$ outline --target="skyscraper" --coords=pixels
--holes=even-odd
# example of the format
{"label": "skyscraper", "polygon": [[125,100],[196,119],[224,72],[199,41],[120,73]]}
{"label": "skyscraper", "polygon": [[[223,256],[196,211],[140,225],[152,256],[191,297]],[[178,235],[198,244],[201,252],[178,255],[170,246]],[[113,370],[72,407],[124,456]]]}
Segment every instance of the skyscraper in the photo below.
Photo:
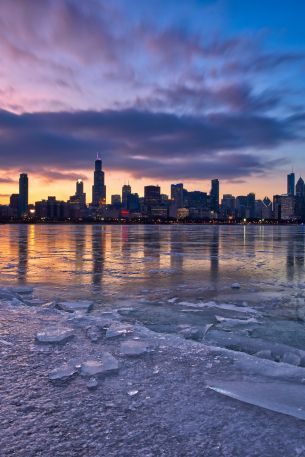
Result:
{"label": "skyscraper", "polygon": [[265,219],[271,219],[272,217],[272,203],[270,199],[266,196],[265,196],[262,202],[263,206],[262,207],[262,218]]}
{"label": "skyscraper", "polygon": [[160,187],[151,185],[149,186],[145,186],[144,189],[144,204],[148,207],[149,211],[152,207],[157,206],[161,204],[161,200]]}
{"label": "skyscraper", "polygon": [[128,194],[129,196],[131,193],[131,187],[128,183],[128,185],[123,185],[122,190],[122,207],[123,209],[127,209]]}
{"label": "skyscraper", "polygon": [[113,194],[112,196],[111,194],[111,205],[115,206],[120,208],[121,206],[121,195],[117,194]]}
{"label": "skyscraper", "polygon": [[287,175],[287,195],[292,196],[296,195],[295,194],[295,175],[293,172]]}
{"label": "skyscraper", "polygon": [[183,183],[180,183],[176,184],[172,184],[171,187],[171,199],[175,204],[176,208],[180,208],[184,207],[184,200]]}
{"label": "skyscraper", "polygon": [[211,210],[217,212],[219,211],[219,181],[218,179],[215,179],[211,180],[210,202]]}
{"label": "skyscraper", "polygon": [[83,186],[83,181],[80,179],[78,179],[76,183],[76,195],[80,195],[83,194],[84,187]]}
{"label": "skyscraper", "polygon": [[246,197],[246,217],[249,218],[255,218],[255,194],[253,193],[249,193]]}
{"label": "skyscraper", "polygon": [[93,206],[97,207],[106,203],[106,187],[104,183],[104,173],[102,169],[102,161],[98,154],[96,160],[95,160],[94,183],[92,187],[92,206]]}
{"label": "skyscraper", "polygon": [[23,216],[26,212],[28,207],[28,178],[27,174],[23,173],[21,175],[20,173],[19,184],[19,216]]}
{"label": "skyscraper", "polygon": [[305,219],[305,185],[304,180],[300,177],[296,185],[296,194],[295,198],[296,202],[296,215],[298,219],[304,221]]}
{"label": "skyscraper", "polygon": [[305,185],[304,181],[301,176],[297,182],[296,187],[296,196],[299,197],[304,197],[305,195]]}
{"label": "skyscraper", "polygon": [[84,208],[86,205],[86,193],[84,193],[84,185],[82,180],[80,179],[78,179],[76,183],[76,192],[74,198],[72,197],[71,196],[70,201],[72,200],[73,202],[73,199],[76,204],[76,202],[81,206],[79,207]]}

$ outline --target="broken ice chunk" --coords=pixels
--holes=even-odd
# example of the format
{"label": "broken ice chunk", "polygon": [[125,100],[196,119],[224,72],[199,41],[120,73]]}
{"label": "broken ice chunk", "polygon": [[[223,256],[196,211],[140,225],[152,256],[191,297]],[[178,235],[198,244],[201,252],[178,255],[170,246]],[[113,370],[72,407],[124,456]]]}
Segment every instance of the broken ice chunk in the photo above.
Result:
{"label": "broken ice chunk", "polygon": [[86,385],[89,390],[93,390],[97,388],[98,384],[98,382],[96,378],[92,377],[88,380],[88,381]]}
{"label": "broken ice chunk", "polygon": [[180,326],[179,334],[181,334],[185,339],[189,339],[197,341],[201,341],[202,340],[204,335],[204,331],[200,328],[186,325],[184,326]]}
{"label": "broken ice chunk", "polygon": [[66,301],[64,302],[59,302],[57,305],[58,308],[64,311],[73,313],[79,311],[88,312],[92,309],[93,305],[93,301],[76,301],[70,302]]}
{"label": "broken ice chunk", "polygon": [[138,390],[134,389],[135,390],[130,390],[126,393],[130,396],[134,396],[138,394]]}
{"label": "broken ice chunk", "polygon": [[274,359],[272,355],[271,350],[261,350],[254,354],[255,356],[263,359],[272,360]]}
{"label": "broken ice chunk", "polygon": [[132,325],[128,324],[119,323],[113,322],[107,330],[106,333],[106,338],[112,338],[120,336],[124,336],[133,332],[133,328]]}
{"label": "broken ice chunk", "polygon": [[288,364],[298,366],[301,364],[301,357],[298,355],[292,352],[288,352],[284,354],[281,361]]}
{"label": "broken ice chunk", "polygon": [[36,340],[41,343],[65,343],[66,341],[74,336],[73,330],[68,328],[51,328],[44,331],[38,332],[36,335]]}
{"label": "broken ice chunk", "polygon": [[105,352],[102,357],[102,360],[87,360],[81,364],[81,376],[96,376],[109,374],[117,371],[119,367],[118,360],[109,353]]}
{"label": "broken ice chunk", "polygon": [[95,326],[91,326],[87,329],[86,333],[87,337],[92,341],[90,342],[97,342],[101,336],[101,332],[99,328],[100,327]]}
{"label": "broken ice chunk", "polygon": [[211,383],[208,388],[214,391],[232,398],[276,412],[281,413],[305,420],[305,387],[294,383],[252,382],[243,381],[229,382],[216,381]]}
{"label": "broken ice chunk", "polygon": [[24,305],[24,303],[20,300],[18,298],[14,297],[11,302],[11,305],[16,306]]}
{"label": "broken ice chunk", "polygon": [[148,352],[148,347],[147,343],[139,341],[127,341],[122,343],[121,344],[121,351],[122,355],[129,356],[139,356],[144,354]]}
{"label": "broken ice chunk", "polygon": [[63,365],[51,371],[48,376],[50,381],[66,381],[74,376],[78,371],[73,365],[65,364],[63,364]]}
{"label": "broken ice chunk", "polygon": [[17,286],[19,287],[14,287],[13,290],[15,293],[20,294],[31,294],[33,291],[33,287],[27,286]]}

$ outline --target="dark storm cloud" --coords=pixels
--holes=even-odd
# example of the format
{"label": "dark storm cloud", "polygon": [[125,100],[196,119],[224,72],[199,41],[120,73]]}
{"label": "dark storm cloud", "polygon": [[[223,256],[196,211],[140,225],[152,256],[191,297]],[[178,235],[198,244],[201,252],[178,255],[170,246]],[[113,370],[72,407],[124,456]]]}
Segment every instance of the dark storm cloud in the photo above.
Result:
{"label": "dark storm cloud", "polygon": [[[171,179],[178,176],[182,178],[203,178],[213,175],[225,178],[238,178],[262,172],[275,166],[281,162],[269,160],[259,154],[244,153],[248,149],[270,149],[301,138],[302,127],[304,120],[302,116],[279,119],[275,117],[241,113],[222,113],[198,116],[180,116],[168,113],[141,111],[133,109],[119,111],[109,110],[99,112],[91,111],[48,113],[26,113],[18,115],[2,111],[0,115],[0,168],[27,168],[53,179],[71,178],[71,170],[88,169],[97,151],[101,151],[106,169],[127,171],[135,176]],[[47,172],[59,168],[64,171],[59,173],[55,171]]]}

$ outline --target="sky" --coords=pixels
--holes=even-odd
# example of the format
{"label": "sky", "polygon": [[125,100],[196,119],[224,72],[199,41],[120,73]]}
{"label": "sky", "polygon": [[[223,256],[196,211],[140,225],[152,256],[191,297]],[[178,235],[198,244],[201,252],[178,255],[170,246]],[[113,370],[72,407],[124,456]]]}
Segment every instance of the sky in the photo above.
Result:
{"label": "sky", "polygon": [[305,0],[264,0],[259,1],[227,0],[85,0],[1,0],[0,17],[0,203],[7,203],[10,194],[18,191],[18,176],[21,171],[30,174],[30,202],[52,195],[64,200],[74,193],[76,179],[82,178],[90,202],[94,160],[98,151],[102,157],[109,202],[112,194],[120,193],[122,185],[129,182],[133,191],[143,195],[143,185],[159,184],[163,193],[169,193],[170,183],[182,181],[187,189],[209,191],[211,178],[221,179],[221,193],[245,194],[253,191],[260,198],[286,192],[286,174],[293,170],[305,178],[305,77]]}

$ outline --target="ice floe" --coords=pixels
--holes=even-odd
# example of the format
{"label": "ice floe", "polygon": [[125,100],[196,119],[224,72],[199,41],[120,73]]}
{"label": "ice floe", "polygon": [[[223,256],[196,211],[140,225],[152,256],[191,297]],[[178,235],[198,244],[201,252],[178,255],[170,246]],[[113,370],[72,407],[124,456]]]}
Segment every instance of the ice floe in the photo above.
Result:
{"label": "ice floe", "polygon": [[68,328],[50,328],[43,331],[38,332],[36,335],[36,340],[41,343],[64,343],[74,336],[74,333],[72,329]]}
{"label": "ice floe", "polygon": [[88,312],[92,309],[93,305],[93,301],[63,301],[65,302],[61,302],[57,303],[57,307],[62,310],[68,312],[72,313],[77,311]]}
{"label": "ice floe", "polygon": [[66,381],[70,379],[75,376],[78,372],[78,369],[74,366],[66,363],[56,368],[50,372],[48,376],[50,381],[55,381],[53,382],[60,381]]}
{"label": "ice floe", "polygon": [[216,392],[238,400],[276,412],[281,413],[305,420],[305,386],[291,383],[258,382],[238,381],[213,381],[208,384],[208,388]]}
{"label": "ice floe", "polygon": [[131,340],[130,341],[126,341],[122,343],[121,344],[120,351],[121,349],[121,354],[127,356],[139,356],[149,352],[149,347],[147,343],[146,342],[135,340],[137,341]]}
{"label": "ice floe", "polygon": [[107,330],[106,333],[106,338],[113,338],[121,336],[125,336],[132,333],[133,331],[133,326],[129,324],[126,324],[118,322],[113,322]]}
{"label": "ice floe", "polygon": [[119,368],[119,364],[117,359],[108,352],[104,352],[102,355],[101,360],[97,360],[93,359],[84,361],[81,365],[81,372],[80,372],[82,376],[99,376],[117,372]]}

